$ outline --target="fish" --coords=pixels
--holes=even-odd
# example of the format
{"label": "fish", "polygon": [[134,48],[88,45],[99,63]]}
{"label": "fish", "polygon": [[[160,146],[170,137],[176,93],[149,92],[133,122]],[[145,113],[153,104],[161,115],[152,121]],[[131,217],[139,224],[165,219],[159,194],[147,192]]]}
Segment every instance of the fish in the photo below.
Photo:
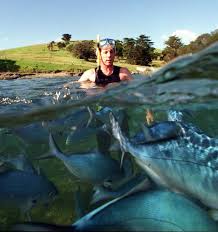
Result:
{"label": "fish", "polygon": [[113,112],[116,116],[116,117],[120,124],[122,124],[122,123],[126,118],[127,120],[127,114],[125,110],[121,108],[111,109],[113,108],[109,107],[105,106],[106,107],[103,107],[99,110],[95,112],[92,109],[92,113],[93,117],[102,123],[106,125],[110,124],[109,114],[113,111]]}
{"label": "fish", "polygon": [[115,198],[117,198],[125,194],[130,191],[130,190],[135,189],[135,190],[131,192],[142,191],[144,191],[149,189],[152,185],[151,181],[150,180],[147,175],[148,174],[143,173],[139,173],[131,177],[123,183],[118,186],[118,187],[111,189],[107,188],[103,186],[95,186],[94,189],[94,194],[92,195],[91,204],[95,204],[101,201],[109,200]]}
{"label": "fish", "polygon": [[[146,192],[138,192],[134,194],[114,199],[99,207],[90,212],[72,224],[67,226],[65,230],[72,231],[217,231],[217,222],[210,218],[206,211],[193,202],[188,198],[183,195],[165,190],[154,190]],[[16,223],[10,229],[18,231],[32,231],[40,226],[41,230],[48,231],[58,231],[61,225],[52,225],[39,223]]]}
{"label": "fish", "polygon": [[93,152],[83,153],[79,153],[67,155],[62,152],[53,138],[52,134],[50,134],[49,139],[50,153],[60,159],[69,171],[71,173],[82,181],[91,183],[95,185],[104,184],[109,185],[125,178],[125,169],[120,169],[119,162],[111,157],[109,154],[103,154],[97,151]]}
{"label": "fish", "polygon": [[175,138],[180,135],[181,129],[181,127],[174,121],[163,121],[161,122],[156,122],[149,126],[147,126],[144,124],[142,124],[142,130],[130,139],[131,142],[136,144],[140,144],[153,142]]}
{"label": "fish", "polygon": [[[193,116],[191,112],[187,110],[177,111],[172,109],[167,111],[167,114],[168,120],[166,121],[155,122],[150,125],[143,124],[142,122],[141,127],[142,130],[134,135],[134,136],[130,138],[131,143],[139,144],[155,142],[163,140],[167,140],[175,138],[181,135],[182,133],[181,126],[176,122],[180,122],[184,121],[184,118]],[[197,130],[196,126],[194,130]]]}
{"label": "fish", "polygon": [[45,128],[43,126],[41,122],[36,122],[38,123],[34,123],[23,126],[16,127],[12,129],[11,128],[12,132],[13,133],[24,141],[25,143],[30,144],[46,144],[48,136],[48,130]]}
{"label": "fish", "polygon": [[[97,134],[101,134],[106,133],[108,134],[107,130],[106,125],[102,125],[102,126],[95,128],[97,127],[86,127],[77,129],[74,131],[70,132],[66,139],[66,145],[68,149],[74,149],[79,143],[81,147],[86,147],[86,149],[91,148],[93,149],[94,147],[93,145],[98,146],[96,143],[98,142],[97,138]],[[91,141],[93,142],[90,142]]]}
{"label": "fish", "polygon": [[2,208],[6,207],[7,208],[19,208],[21,213],[29,220],[31,219],[30,214],[31,209],[36,206],[41,204],[46,205],[54,199],[58,195],[58,191],[54,184],[50,181],[43,175],[19,170],[9,170],[0,173],[0,207]]}
{"label": "fish", "polygon": [[89,107],[84,108],[84,107],[81,108],[77,110],[74,110],[66,115],[59,117],[56,119],[44,121],[42,123],[43,127],[47,128],[51,133],[65,132],[66,131],[70,132],[80,128],[85,128],[94,124],[94,122],[92,114],[93,113]]}
{"label": "fish", "polygon": [[182,121],[178,122],[183,133],[175,139],[171,139],[157,142],[137,145],[130,142],[122,133],[118,123],[111,112],[110,118],[114,137],[120,142],[120,144],[124,151],[129,152],[134,158],[136,162],[150,177],[157,185],[165,187],[173,191],[182,193],[200,201],[204,205],[214,210],[218,209],[218,149],[218,139],[210,137],[203,133],[195,127]]}

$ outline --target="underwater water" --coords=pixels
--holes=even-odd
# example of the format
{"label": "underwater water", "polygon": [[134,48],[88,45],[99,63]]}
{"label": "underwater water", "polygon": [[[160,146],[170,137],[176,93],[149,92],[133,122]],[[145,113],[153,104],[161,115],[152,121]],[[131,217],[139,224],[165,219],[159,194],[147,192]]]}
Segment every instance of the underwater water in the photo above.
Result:
{"label": "underwater water", "polygon": [[[41,174],[56,186],[58,193],[54,199],[50,199],[51,195],[47,196],[49,204],[35,204],[31,210],[31,220],[36,221],[68,225],[72,223],[78,219],[77,208],[75,198],[75,193],[80,185],[81,197],[87,213],[95,206],[89,204],[92,195],[93,183],[81,180],[70,172],[61,160],[56,157],[40,159],[41,156],[50,155],[49,138],[50,132],[61,151],[67,155],[73,154],[88,153],[99,149],[103,150],[116,140],[108,135],[96,137],[99,128],[89,110],[99,114],[103,121],[108,119],[108,114],[103,111],[109,107],[119,117],[119,113],[127,123],[129,136],[133,136],[140,129],[141,123],[146,123],[146,110],[151,108],[156,122],[167,120],[167,111],[171,109],[188,112],[187,121],[192,123],[198,127],[206,134],[213,138],[218,138],[218,126],[217,122],[218,114],[218,44],[215,45],[195,55],[183,57],[167,65],[150,76],[142,76],[135,73],[133,82],[113,84],[104,88],[96,86],[88,89],[76,82],[77,77],[69,78],[37,78],[9,80],[0,81],[0,174],[15,168],[14,164],[6,161],[17,157],[22,154],[26,156],[37,172]],[[26,215],[21,213],[18,208],[28,208],[28,203],[21,198],[17,198],[15,203],[0,208],[0,229],[8,228],[14,223],[27,220]],[[112,157],[119,161],[121,156],[121,151],[111,151]],[[26,196],[31,201],[38,199],[39,193]],[[4,202],[4,196],[0,195],[0,202]],[[71,82],[67,89],[63,85]],[[35,185],[28,184],[30,189]],[[134,162],[134,169],[138,168]],[[98,165],[92,169],[99,169]],[[22,193],[28,190],[21,189]],[[40,191],[45,192],[46,187]],[[84,173],[87,171],[84,165]],[[107,126],[111,124],[106,122]]]}

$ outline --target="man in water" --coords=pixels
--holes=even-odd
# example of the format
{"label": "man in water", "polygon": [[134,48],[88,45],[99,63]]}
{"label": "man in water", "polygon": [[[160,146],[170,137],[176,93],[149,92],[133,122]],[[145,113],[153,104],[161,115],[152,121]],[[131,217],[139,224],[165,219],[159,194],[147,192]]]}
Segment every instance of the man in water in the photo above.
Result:
{"label": "man in water", "polygon": [[104,39],[100,40],[98,48],[99,48],[100,56],[100,68],[91,69],[84,72],[80,79],[78,81],[80,82],[89,81],[94,83],[98,85],[103,85],[103,86],[113,82],[118,82],[126,80],[132,80],[133,78],[130,72],[127,68],[123,67],[116,66],[113,64],[114,62],[115,57],[116,53],[115,40],[106,38],[107,39]]}

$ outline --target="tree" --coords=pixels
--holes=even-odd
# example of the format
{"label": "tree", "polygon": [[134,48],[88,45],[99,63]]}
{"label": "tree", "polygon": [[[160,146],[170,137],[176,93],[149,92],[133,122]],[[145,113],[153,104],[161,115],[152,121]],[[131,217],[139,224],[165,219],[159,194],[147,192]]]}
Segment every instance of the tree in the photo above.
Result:
{"label": "tree", "polygon": [[123,45],[122,41],[118,40],[115,41],[116,45],[116,55],[118,59],[121,57],[123,57]]}
{"label": "tree", "polygon": [[95,54],[94,42],[92,41],[82,41],[68,46],[67,49],[69,51],[73,54],[72,55],[78,58],[87,60],[87,61],[91,58],[95,58],[96,55]]}
{"label": "tree", "polygon": [[129,38],[124,38],[123,47],[123,53],[126,58],[126,61],[131,64],[146,65],[150,65],[154,56],[154,52],[153,43],[148,36],[142,35],[140,35],[137,39]]}
{"label": "tree", "polygon": [[66,46],[67,45],[63,42],[59,42],[58,41],[57,46],[59,49],[59,50],[65,48]]}
{"label": "tree", "polygon": [[69,34],[63,34],[62,37],[63,42],[64,41],[66,45],[69,44],[69,43],[71,39],[71,35]]}
{"label": "tree", "polygon": [[184,45],[181,41],[181,39],[179,37],[175,36],[170,36],[166,42],[165,40],[165,44],[167,45],[162,52],[163,59],[167,62],[175,58],[180,55],[179,53],[179,49],[181,49]]}
{"label": "tree", "polygon": [[55,43],[56,42],[52,41],[47,45],[48,50],[53,51],[53,50]]}
{"label": "tree", "polygon": [[179,52],[179,55],[190,53],[194,53],[199,51],[205,48],[211,44],[217,41],[218,41],[218,31],[214,30],[216,31],[214,31],[210,33],[205,33],[197,37],[195,41],[189,42],[191,43],[187,45],[180,48],[179,49],[178,54]]}
{"label": "tree", "polygon": [[133,55],[135,44],[135,39],[131,38],[124,38],[123,41],[123,56],[127,59],[125,60],[129,63],[134,61],[131,60],[133,60],[134,54]]}
{"label": "tree", "polygon": [[209,43],[211,44],[215,42],[218,42],[218,29],[217,29],[213,31],[212,30],[210,39]]}
{"label": "tree", "polygon": [[134,60],[135,58],[135,63],[141,65],[150,65],[155,54],[154,55],[155,48],[153,47],[153,43],[148,36],[142,35],[140,35],[136,40],[135,50],[134,54],[135,54]]}

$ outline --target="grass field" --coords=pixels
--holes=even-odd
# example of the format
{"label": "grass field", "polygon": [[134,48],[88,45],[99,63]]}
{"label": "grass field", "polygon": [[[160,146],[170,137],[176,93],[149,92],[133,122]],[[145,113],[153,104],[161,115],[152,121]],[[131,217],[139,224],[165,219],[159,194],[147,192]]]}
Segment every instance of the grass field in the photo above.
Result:
{"label": "grass field", "polygon": [[[54,51],[49,51],[46,44],[41,44],[37,45],[29,46],[5,50],[0,51],[0,61],[5,62],[4,64],[9,66],[10,71],[27,72],[49,72],[58,70],[62,71],[81,72],[90,68],[96,67],[96,63],[95,60],[91,61],[86,61],[82,59],[78,59],[72,56],[68,51],[64,50],[60,50],[54,46]],[[130,71],[135,72],[138,65],[132,65],[121,61],[119,62],[115,62],[115,65],[120,65],[124,67],[127,67]],[[154,61],[155,66],[162,65],[159,61]]]}

